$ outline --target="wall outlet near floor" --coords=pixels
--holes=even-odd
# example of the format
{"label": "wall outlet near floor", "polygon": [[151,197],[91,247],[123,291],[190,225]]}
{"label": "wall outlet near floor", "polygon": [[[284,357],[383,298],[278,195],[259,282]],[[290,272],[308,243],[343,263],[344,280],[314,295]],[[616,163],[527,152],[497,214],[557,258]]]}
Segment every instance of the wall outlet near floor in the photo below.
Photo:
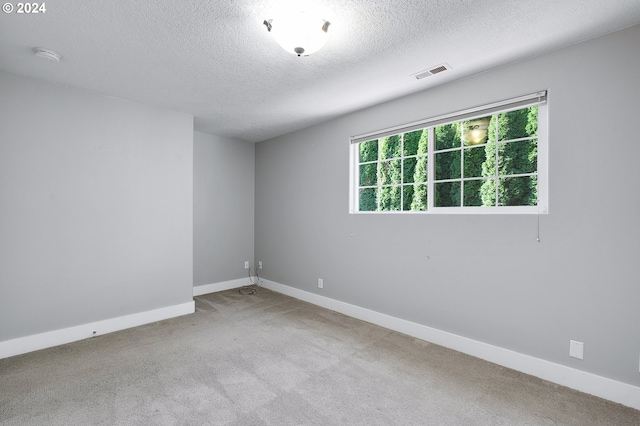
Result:
{"label": "wall outlet near floor", "polygon": [[584,348],[584,343],[578,341],[570,340],[570,351],[569,355],[572,357],[583,360]]}
{"label": "wall outlet near floor", "polygon": [[244,264],[244,269],[249,269],[249,261],[245,261]]}
{"label": "wall outlet near floor", "polygon": [[320,279],[319,277],[318,282],[318,288],[322,288],[321,289],[323,288],[323,279]]}
{"label": "wall outlet near floor", "polygon": [[263,265],[262,261],[259,261],[258,264],[258,269],[261,269],[259,270],[263,269]]}

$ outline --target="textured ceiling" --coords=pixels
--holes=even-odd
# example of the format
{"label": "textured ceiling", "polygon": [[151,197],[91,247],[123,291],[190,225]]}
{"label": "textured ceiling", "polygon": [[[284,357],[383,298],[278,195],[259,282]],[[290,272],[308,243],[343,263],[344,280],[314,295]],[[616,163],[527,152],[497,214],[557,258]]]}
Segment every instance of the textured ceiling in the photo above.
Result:
{"label": "textured ceiling", "polygon": [[[326,11],[324,18],[331,21],[331,39],[323,49],[308,57],[299,58],[282,50],[262,24],[280,0],[135,0],[62,0],[46,2],[46,13],[35,15],[0,13],[0,69],[195,115],[195,130],[255,142],[319,123],[335,116],[562,47],[640,23],[640,0],[316,0],[318,7]],[[32,47],[52,48],[62,55],[62,62],[54,63],[33,56]],[[411,75],[445,62],[452,66],[450,70],[418,81]]]}

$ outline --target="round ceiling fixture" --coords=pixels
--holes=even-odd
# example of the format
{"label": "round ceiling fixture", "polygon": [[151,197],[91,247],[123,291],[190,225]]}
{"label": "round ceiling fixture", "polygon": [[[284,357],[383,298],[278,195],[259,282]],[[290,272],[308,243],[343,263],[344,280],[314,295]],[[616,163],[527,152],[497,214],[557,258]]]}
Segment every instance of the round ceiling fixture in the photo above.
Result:
{"label": "round ceiling fixture", "polygon": [[39,47],[37,47],[33,49],[34,53],[37,57],[43,58],[54,62],[59,62],[61,58],[61,55],[53,50]]}
{"label": "round ceiling fixture", "polygon": [[295,3],[289,3],[287,8],[281,9],[273,19],[265,20],[263,23],[272,34],[280,46],[285,50],[298,56],[307,56],[319,50],[325,45],[329,38],[328,30],[330,25],[330,22],[319,17],[317,12],[308,7],[299,6]]}

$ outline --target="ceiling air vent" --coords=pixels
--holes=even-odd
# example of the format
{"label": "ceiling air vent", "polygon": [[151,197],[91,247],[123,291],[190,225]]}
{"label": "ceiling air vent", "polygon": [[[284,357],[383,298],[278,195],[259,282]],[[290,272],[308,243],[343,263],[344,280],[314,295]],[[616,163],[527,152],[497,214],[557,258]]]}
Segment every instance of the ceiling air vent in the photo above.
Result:
{"label": "ceiling air vent", "polygon": [[445,63],[438,65],[429,69],[421,71],[417,73],[412,75],[414,77],[419,80],[432,75],[451,69],[450,65],[446,63]]}

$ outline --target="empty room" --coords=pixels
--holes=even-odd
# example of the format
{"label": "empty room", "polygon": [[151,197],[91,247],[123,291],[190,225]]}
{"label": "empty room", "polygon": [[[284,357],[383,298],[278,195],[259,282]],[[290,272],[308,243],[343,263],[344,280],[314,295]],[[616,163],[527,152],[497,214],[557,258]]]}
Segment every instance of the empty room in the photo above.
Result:
{"label": "empty room", "polygon": [[358,0],[152,1],[62,0],[36,3],[4,2],[0,20],[0,425],[302,425],[640,425],[640,194],[640,132],[640,3],[636,0],[475,0],[425,1]]}

